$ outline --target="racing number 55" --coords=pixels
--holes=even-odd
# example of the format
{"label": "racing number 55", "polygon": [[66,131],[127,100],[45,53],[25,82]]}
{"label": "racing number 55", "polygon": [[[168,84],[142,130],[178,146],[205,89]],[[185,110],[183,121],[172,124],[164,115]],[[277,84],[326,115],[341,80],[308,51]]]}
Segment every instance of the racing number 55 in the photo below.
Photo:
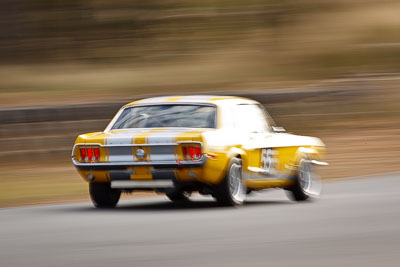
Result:
{"label": "racing number 55", "polygon": [[261,151],[261,167],[267,174],[271,174],[275,173],[275,167],[277,164],[277,158],[273,156],[277,153],[270,148],[263,148]]}

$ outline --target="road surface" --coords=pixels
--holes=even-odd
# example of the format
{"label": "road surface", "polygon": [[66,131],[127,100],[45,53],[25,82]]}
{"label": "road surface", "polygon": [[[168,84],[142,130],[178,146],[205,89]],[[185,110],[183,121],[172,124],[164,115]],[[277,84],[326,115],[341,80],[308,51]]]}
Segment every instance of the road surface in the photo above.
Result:
{"label": "road surface", "polygon": [[273,190],[257,193],[250,197],[247,204],[238,208],[218,208],[211,198],[196,196],[189,205],[176,205],[161,197],[124,200],[115,210],[97,210],[89,203],[71,204],[4,209],[0,210],[0,266],[48,267],[63,266],[107,267],[126,266],[319,266],[400,266],[400,173],[388,174],[326,183],[323,197],[316,202],[298,203],[289,201],[281,190]]}

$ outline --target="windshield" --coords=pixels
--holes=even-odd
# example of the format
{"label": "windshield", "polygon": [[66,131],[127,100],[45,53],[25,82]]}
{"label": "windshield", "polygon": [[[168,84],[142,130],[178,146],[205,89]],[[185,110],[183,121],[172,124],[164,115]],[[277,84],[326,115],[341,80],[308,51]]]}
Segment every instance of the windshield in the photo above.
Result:
{"label": "windshield", "polygon": [[137,106],[125,108],[114,124],[111,129],[142,128],[176,127],[201,128],[216,128],[216,107],[211,105],[186,105],[164,104],[162,105],[155,105]]}

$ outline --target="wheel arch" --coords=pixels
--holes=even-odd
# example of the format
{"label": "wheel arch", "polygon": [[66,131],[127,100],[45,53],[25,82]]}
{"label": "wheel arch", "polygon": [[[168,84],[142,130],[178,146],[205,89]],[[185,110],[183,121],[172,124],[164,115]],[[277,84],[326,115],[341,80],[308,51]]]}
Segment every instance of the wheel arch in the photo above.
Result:
{"label": "wheel arch", "polygon": [[321,159],[322,155],[321,154],[321,150],[317,147],[299,147],[296,152],[294,158],[293,163],[294,171],[297,172],[301,160],[306,159],[312,161]]}
{"label": "wheel arch", "polygon": [[220,174],[218,178],[214,181],[215,184],[219,184],[224,178],[232,159],[235,158],[237,158],[241,160],[243,165],[246,158],[246,154],[244,150],[241,149],[236,147],[232,147],[226,152],[225,156],[225,160],[223,164],[223,168],[221,169],[220,170]]}
{"label": "wheel arch", "polygon": [[[246,154],[244,150],[236,147],[232,147],[228,152],[227,154],[227,158],[230,159],[234,158],[238,158],[243,160],[246,156]],[[229,162],[228,163],[229,165]]]}

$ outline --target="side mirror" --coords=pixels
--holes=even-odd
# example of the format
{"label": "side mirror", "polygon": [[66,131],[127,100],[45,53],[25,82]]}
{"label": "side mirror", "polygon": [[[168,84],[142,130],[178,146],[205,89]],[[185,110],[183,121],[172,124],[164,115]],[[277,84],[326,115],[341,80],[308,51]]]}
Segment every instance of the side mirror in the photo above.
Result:
{"label": "side mirror", "polygon": [[285,128],[282,127],[272,126],[272,131],[276,133],[281,133],[286,132]]}

